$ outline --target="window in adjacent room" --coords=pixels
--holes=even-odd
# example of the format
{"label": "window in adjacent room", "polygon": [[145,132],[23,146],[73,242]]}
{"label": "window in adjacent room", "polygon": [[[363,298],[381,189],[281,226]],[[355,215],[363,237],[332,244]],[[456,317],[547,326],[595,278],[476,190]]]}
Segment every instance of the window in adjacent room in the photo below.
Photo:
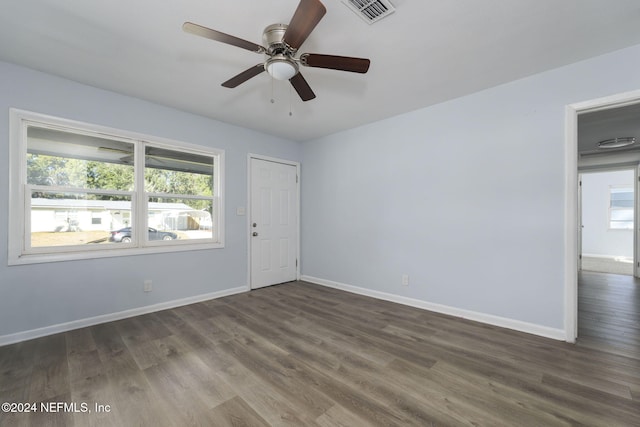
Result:
{"label": "window in adjacent room", "polygon": [[633,229],[634,217],[634,192],[632,186],[610,186],[609,225],[609,229]]}

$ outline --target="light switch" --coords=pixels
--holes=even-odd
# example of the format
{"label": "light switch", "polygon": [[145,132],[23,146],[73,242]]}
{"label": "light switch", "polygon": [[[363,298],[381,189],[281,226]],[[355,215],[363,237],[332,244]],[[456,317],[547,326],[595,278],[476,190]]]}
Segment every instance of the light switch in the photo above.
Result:
{"label": "light switch", "polygon": [[236,215],[239,216],[244,216],[245,214],[245,207],[240,206],[242,207],[237,207],[236,211]]}

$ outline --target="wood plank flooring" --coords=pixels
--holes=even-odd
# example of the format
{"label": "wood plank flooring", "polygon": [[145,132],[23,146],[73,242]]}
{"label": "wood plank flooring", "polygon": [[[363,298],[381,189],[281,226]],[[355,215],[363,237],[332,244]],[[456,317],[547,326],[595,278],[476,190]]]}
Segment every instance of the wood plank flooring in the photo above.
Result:
{"label": "wood plank flooring", "polygon": [[[560,425],[627,426],[640,425],[640,359],[636,341],[616,340],[622,346],[611,352],[600,340],[594,327],[600,319],[589,319],[589,292],[581,292],[581,313],[585,338],[572,345],[301,282],[294,282],[251,292],[46,337],[0,348],[0,402],[60,402],[86,404],[92,412],[24,413],[0,413],[0,426],[378,426],[484,425],[491,426],[553,426]],[[95,404],[109,405],[109,411],[96,412]],[[613,331],[621,327],[611,323]]]}
{"label": "wood plank flooring", "polygon": [[640,280],[629,275],[622,275],[583,271],[579,275],[578,327],[579,345],[627,356],[636,357],[640,351]]}

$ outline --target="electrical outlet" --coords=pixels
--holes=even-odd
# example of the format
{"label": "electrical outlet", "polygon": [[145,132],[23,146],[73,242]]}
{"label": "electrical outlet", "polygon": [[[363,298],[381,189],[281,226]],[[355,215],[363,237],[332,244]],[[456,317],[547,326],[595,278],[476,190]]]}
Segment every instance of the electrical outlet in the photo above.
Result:
{"label": "electrical outlet", "polygon": [[409,275],[405,274],[403,274],[401,280],[401,284],[404,286],[408,286],[409,284]]}
{"label": "electrical outlet", "polygon": [[144,292],[151,292],[153,288],[152,285],[152,280],[145,280],[144,283],[144,289],[143,287]]}

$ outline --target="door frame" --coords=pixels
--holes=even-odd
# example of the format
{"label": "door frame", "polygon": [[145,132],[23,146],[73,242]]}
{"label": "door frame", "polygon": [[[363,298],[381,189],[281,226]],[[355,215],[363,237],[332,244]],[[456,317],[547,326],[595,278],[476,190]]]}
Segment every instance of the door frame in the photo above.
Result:
{"label": "door frame", "polygon": [[252,178],[251,171],[251,160],[253,159],[288,165],[296,168],[297,181],[296,190],[297,201],[296,206],[297,223],[296,224],[297,235],[296,250],[296,258],[298,261],[296,267],[296,280],[300,280],[301,275],[300,271],[301,267],[301,245],[300,226],[301,222],[300,217],[301,207],[300,200],[301,176],[300,171],[300,162],[297,162],[253,153],[249,153],[247,157],[247,199],[246,222],[247,252],[247,289],[252,291],[252,275],[251,277],[252,255],[251,247],[253,239],[251,237],[252,230],[251,223]]}
{"label": "door frame", "polygon": [[[578,200],[578,115],[585,113],[617,108],[629,105],[640,103],[640,89],[610,96],[567,105],[565,109],[565,142],[564,146],[565,172],[564,192],[565,198],[564,232],[565,236],[564,267],[564,289],[565,293],[564,314],[565,340],[570,343],[574,343],[577,337],[578,321],[578,271],[577,266],[578,254],[578,236],[580,223],[579,219]],[[638,234],[638,225],[634,224],[634,234]],[[634,238],[636,245],[638,239]]]}
{"label": "door frame", "polygon": [[583,175],[591,173],[603,173],[624,171],[633,172],[634,210],[634,218],[633,241],[632,245],[633,249],[633,277],[639,277],[640,271],[639,260],[640,249],[638,246],[640,229],[638,225],[639,214],[638,211],[640,204],[638,199],[640,188],[639,184],[640,170],[640,162],[635,161],[623,164],[615,163],[610,163],[594,164],[587,167],[578,168],[578,242],[578,271],[582,270],[582,235],[584,231],[582,221],[582,179]]}

